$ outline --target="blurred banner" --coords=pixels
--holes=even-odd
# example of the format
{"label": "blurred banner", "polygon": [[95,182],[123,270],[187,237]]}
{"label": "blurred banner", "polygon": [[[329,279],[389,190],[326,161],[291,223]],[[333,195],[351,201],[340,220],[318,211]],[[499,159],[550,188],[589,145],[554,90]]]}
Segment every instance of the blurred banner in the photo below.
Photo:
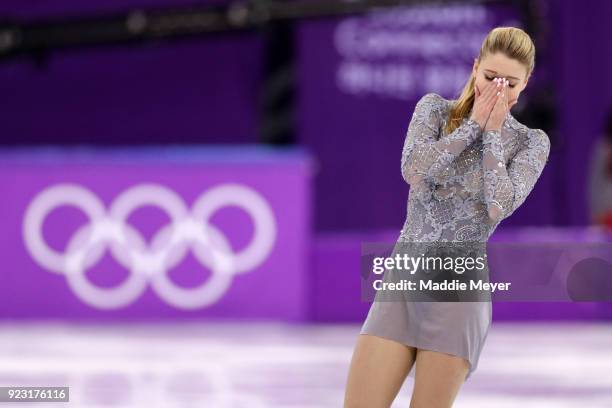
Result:
{"label": "blurred banner", "polygon": [[207,317],[302,319],[307,317],[307,251],[310,235],[310,157],[300,149],[279,151],[267,148],[189,147],[98,149],[29,149],[0,151],[0,180],[2,200],[0,206],[3,253],[0,317],[124,318]]}
{"label": "blurred banner", "polygon": [[[612,297],[612,262],[610,250],[612,243],[612,233],[598,227],[511,227],[498,229],[487,244],[490,266],[494,272],[493,276],[502,280],[537,286],[532,293],[523,292],[511,301],[503,298],[493,299],[493,316],[496,321],[513,320],[608,320],[612,318],[612,302],[604,300]],[[313,289],[313,318],[317,321],[361,321],[367,314],[372,301],[363,299],[361,283],[368,277],[363,275],[363,244],[370,242],[387,243],[396,242],[400,235],[399,230],[375,233],[327,234],[317,237],[312,249]],[[537,285],[546,285],[551,275],[562,278],[551,283],[548,287],[556,290],[562,288],[564,292],[545,292]]]}

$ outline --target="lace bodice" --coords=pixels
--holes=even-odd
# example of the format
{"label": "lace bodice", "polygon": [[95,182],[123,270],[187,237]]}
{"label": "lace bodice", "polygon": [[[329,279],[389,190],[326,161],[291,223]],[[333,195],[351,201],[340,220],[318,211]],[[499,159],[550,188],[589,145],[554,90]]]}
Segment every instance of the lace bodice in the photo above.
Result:
{"label": "lace bodice", "polygon": [[521,205],[532,190],[549,157],[550,142],[546,133],[540,129],[531,129],[519,122],[509,112],[500,131],[484,131],[477,122],[467,118],[449,135],[444,131],[452,102],[435,93],[428,93],[418,101],[408,128],[402,152],[401,165],[402,176],[410,186],[406,221],[400,235],[401,240],[418,241],[486,241],[501,221],[509,216]]}

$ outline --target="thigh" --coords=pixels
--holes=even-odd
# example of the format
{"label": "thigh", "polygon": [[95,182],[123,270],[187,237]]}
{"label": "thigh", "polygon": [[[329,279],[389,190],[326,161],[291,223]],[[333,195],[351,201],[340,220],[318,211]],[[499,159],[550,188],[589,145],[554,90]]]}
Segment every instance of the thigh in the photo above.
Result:
{"label": "thigh", "polygon": [[445,353],[422,349],[418,349],[416,359],[416,370],[414,388],[411,401],[410,408],[449,408],[451,407],[460,388],[464,381],[469,369],[469,362],[465,359],[461,357]]}
{"label": "thigh", "polygon": [[352,357],[346,386],[344,408],[351,408],[364,407],[371,408],[386,408],[390,407],[414,362],[416,349],[386,338],[365,334],[360,334]]}

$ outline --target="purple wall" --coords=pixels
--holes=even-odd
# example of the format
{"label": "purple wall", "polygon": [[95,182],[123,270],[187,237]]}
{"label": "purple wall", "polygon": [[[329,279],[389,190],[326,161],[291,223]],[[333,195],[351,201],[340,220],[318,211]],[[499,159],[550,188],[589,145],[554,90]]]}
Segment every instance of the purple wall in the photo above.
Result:
{"label": "purple wall", "polygon": [[[73,49],[53,52],[37,66],[32,59],[23,57],[0,63],[1,144],[38,143],[128,144],[157,143],[255,143],[257,139],[257,104],[261,71],[261,42],[258,36],[246,33],[233,35],[133,45],[113,45],[77,50]],[[27,19],[64,15],[98,14],[146,5],[178,5],[171,1],[131,1],[106,2],[1,2],[0,16]]]}
{"label": "purple wall", "polygon": [[609,75],[612,70],[612,47],[609,40],[612,36],[612,26],[609,21],[612,14],[612,2],[604,0],[579,1],[564,0],[551,2],[551,12],[553,17],[552,36],[555,53],[554,71],[559,97],[559,124],[561,140],[555,148],[555,153],[559,158],[553,171],[562,173],[566,190],[563,197],[559,197],[555,204],[564,207],[569,225],[582,225],[588,222],[587,182],[588,172],[588,164],[594,142],[602,133],[604,115],[607,109],[612,108],[612,80]]}
{"label": "purple wall", "polygon": [[[54,53],[39,66],[24,58],[0,63],[0,97],[2,143],[90,143],[113,144],[163,142],[244,143],[257,141],[258,99],[260,92],[262,41],[255,33],[232,36],[134,46],[118,46]],[[369,17],[305,21],[298,26],[296,42],[298,50],[298,129],[300,142],[312,149],[317,161],[315,230],[323,231],[399,228],[404,220],[408,187],[399,174],[401,146],[416,99],[426,91],[438,91],[449,98],[466,77],[474,46],[479,44],[489,28],[502,24],[521,24],[515,9],[469,7],[452,11],[459,22],[445,28],[426,25],[427,14],[413,14],[418,24],[401,25],[401,14],[378,14],[374,21],[408,34],[437,33],[445,38],[461,30],[462,47],[452,48],[450,61],[444,54],[393,51],[387,55],[375,55],[359,42],[369,37],[350,38],[356,27],[368,27]],[[530,198],[504,225],[579,225],[587,222],[586,180],[590,150],[600,133],[605,109],[612,104],[612,81],[606,77],[612,66],[612,50],[604,38],[610,38],[612,29],[606,20],[612,13],[612,4],[604,0],[577,2],[568,0],[538,2],[548,6],[547,19],[541,23],[548,42],[538,44],[539,59],[536,75],[526,93],[546,77],[552,78],[558,101],[559,131],[555,133],[550,162]],[[169,0],[139,0],[84,3],[66,0],[61,2],[13,1],[0,3],[0,16],[27,18],[122,10],[132,6],[177,5]],[[433,36],[431,50],[441,46]]]}

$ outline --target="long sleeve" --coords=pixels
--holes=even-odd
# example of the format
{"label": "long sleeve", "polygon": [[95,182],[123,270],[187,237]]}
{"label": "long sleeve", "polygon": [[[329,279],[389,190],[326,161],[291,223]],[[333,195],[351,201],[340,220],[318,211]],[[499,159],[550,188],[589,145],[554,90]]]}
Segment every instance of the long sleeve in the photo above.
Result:
{"label": "long sleeve", "polygon": [[491,130],[483,132],[483,172],[484,196],[490,218],[495,222],[508,217],[521,205],[532,190],[541,173],[548,159],[550,150],[550,141],[545,132],[540,129],[530,129],[527,134],[526,145],[516,153],[506,169],[500,130]]}
{"label": "long sleeve", "polygon": [[407,131],[402,152],[401,169],[404,180],[409,184],[414,184],[424,180],[441,182],[449,179],[444,171],[469,145],[481,135],[482,129],[478,123],[471,119],[466,120],[450,134],[438,140],[438,136],[440,124],[440,108],[443,102],[442,97],[434,93],[427,93],[417,103]]}

